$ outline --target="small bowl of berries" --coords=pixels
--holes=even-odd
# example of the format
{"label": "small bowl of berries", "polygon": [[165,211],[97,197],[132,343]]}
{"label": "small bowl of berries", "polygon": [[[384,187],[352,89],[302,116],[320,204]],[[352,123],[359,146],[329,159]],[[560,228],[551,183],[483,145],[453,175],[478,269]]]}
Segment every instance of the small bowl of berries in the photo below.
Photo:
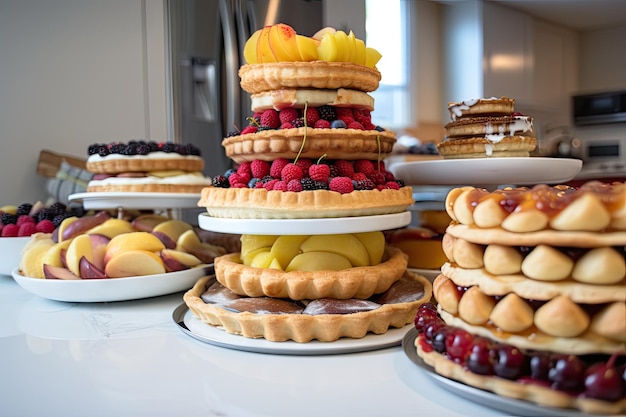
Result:
{"label": "small bowl of berries", "polygon": [[82,207],[70,209],[62,203],[55,203],[46,207],[41,201],[34,204],[26,203],[17,206],[7,205],[0,207],[0,275],[11,275],[13,270],[18,266],[25,245],[31,240],[31,236],[36,233],[53,233],[64,218],[75,216],[82,216],[84,211]]}

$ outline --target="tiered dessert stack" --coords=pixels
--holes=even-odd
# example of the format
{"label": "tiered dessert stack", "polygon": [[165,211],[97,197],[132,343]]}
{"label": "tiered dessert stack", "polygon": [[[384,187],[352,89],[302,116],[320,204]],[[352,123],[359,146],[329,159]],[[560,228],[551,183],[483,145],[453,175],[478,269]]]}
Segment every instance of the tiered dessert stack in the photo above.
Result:
{"label": "tiered dessert stack", "polygon": [[417,353],[440,374],[504,396],[523,399],[545,406],[577,409],[594,414],[618,414],[626,412],[626,184],[590,182],[580,187],[538,185],[532,188],[501,189],[492,192],[471,187],[455,188],[449,194],[445,206],[452,220],[444,238],[443,247],[449,260],[434,282],[434,294],[439,307],[428,304],[419,309],[415,324],[419,334],[416,340]]}
{"label": "tiered dessert stack", "polygon": [[[395,141],[395,134],[372,123],[373,98],[367,93],[378,88],[380,74],[375,66],[381,55],[351,34],[326,27],[312,37],[298,35],[290,26],[279,24],[257,30],[246,43],[244,53],[247,63],[239,71],[242,88],[251,94],[253,116],[248,126],[227,135],[223,142],[227,154],[238,167],[214,178],[213,186],[203,189],[199,206],[206,207],[208,217],[220,218],[284,220],[285,228],[276,227],[275,235],[243,234],[241,252],[215,258],[215,277],[203,277],[183,298],[195,316],[212,326],[220,326],[230,333],[273,341],[333,341],[342,337],[361,338],[370,333],[382,334],[392,327],[403,327],[412,321],[419,305],[430,299],[432,286],[424,277],[407,272],[407,256],[398,249],[386,247],[384,235],[376,227],[375,216],[404,214],[413,201],[412,190],[385,170],[383,159],[390,153]],[[325,220],[346,217],[372,219],[371,230],[357,233],[335,234],[326,227],[326,234],[301,235],[289,229],[295,227],[289,220],[314,219],[322,225]]]}

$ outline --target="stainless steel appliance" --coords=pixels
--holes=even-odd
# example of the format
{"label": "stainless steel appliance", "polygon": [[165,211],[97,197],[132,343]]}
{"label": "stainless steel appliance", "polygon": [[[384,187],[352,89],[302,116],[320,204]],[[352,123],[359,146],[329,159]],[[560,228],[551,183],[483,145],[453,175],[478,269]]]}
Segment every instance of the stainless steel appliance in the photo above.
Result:
{"label": "stainless steel appliance", "polygon": [[[212,176],[222,173],[232,166],[220,143],[228,132],[247,126],[246,117],[251,116],[249,96],[239,87],[238,69],[244,63],[243,50],[245,42],[254,31],[266,25],[280,22],[288,24],[297,29],[298,33],[310,36],[322,27],[323,17],[322,0],[167,0],[166,16],[167,22],[167,47],[169,54],[169,115],[170,137],[176,142],[193,144],[199,148],[205,161],[205,175]],[[185,213],[185,217],[194,218],[193,214]]]}
{"label": "stainless steel appliance", "polygon": [[575,125],[590,125],[612,123],[621,123],[626,122],[626,91],[617,91],[615,92],[606,92],[594,94],[577,95],[572,98],[573,110],[573,120]]}

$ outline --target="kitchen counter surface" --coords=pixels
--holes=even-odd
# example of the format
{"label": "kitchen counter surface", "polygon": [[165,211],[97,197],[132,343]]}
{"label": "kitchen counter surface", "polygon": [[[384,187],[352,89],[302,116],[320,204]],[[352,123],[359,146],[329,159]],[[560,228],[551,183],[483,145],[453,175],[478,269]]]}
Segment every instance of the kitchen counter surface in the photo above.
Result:
{"label": "kitchen counter surface", "polygon": [[246,352],[210,345],[184,334],[173,321],[172,314],[182,302],[182,293],[142,300],[111,303],[65,303],[44,299],[26,292],[9,276],[0,275],[0,416],[152,416],[235,416],[239,417],[322,416],[434,416],[443,417],[504,415],[497,411],[459,397],[438,385],[406,356],[400,346],[370,352],[319,356],[289,356]]}

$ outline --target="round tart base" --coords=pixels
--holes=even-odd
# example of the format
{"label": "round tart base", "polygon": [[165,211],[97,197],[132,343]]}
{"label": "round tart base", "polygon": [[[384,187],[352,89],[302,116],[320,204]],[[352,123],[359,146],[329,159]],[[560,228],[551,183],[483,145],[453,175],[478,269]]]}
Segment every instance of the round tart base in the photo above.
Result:
{"label": "round tart base", "polygon": [[486,376],[473,373],[461,365],[456,363],[435,351],[427,351],[423,348],[421,338],[424,336],[419,336],[415,341],[418,356],[423,359],[425,363],[434,368],[437,374],[456,380],[474,387],[489,391],[505,397],[529,401],[542,406],[566,409],[570,408],[577,409],[583,412],[593,414],[618,414],[626,411],[626,398],[616,402],[610,402],[574,396],[532,383],[525,384],[495,376]]}
{"label": "round tart base", "polygon": [[93,173],[114,174],[128,172],[174,171],[197,172],[202,171],[204,167],[204,162],[202,158],[197,156],[183,156],[172,158],[164,158],[162,159],[143,157],[135,155],[126,157],[119,157],[97,161],[86,161],[86,169]]}
{"label": "round tart base", "polygon": [[217,281],[237,294],[252,297],[264,296],[296,300],[325,298],[348,299],[352,298],[365,299],[371,296],[385,291],[402,276],[407,267],[408,256],[398,249],[387,247],[384,261],[375,266],[357,267],[339,271],[293,271],[289,272],[273,269],[249,267],[240,263],[239,253],[228,254],[214,259],[215,274]]}
{"label": "round tart base", "polygon": [[448,107],[452,120],[462,117],[484,115],[511,115],[514,111],[514,99],[504,97],[499,98],[483,98],[475,100],[470,100],[462,102],[452,102],[448,103]]}
{"label": "round tart base", "polygon": [[430,300],[432,293],[432,285],[425,277],[406,271],[404,276],[419,283],[424,288],[422,297],[414,301],[392,304],[384,304],[374,310],[348,314],[321,314],[317,315],[299,314],[256,314],[248,312],[233,312],[214,304],[206,304],[200,297],[211,277],[204,277],[197,281],[193,288],[183,295],[184,301],[195,316],[208,325],[221,326],[226,332],[250,338],[263,338],[270,341],[279,342],[290,340],[301,343],[317,340],[325,342],[332,342],[343,337],[352,338],[362,338],[370,332],[376,334],[383,334],[391,328],[400,328],[412,323],[420,305]]}
{"label": "round tart base", "polygon": [[302,88],[331,89],[346,88],[368,92],[377,90],[381,77],[380,72],[374,68],[349,63],[339,62],[312,61],[310,62],[287,62],[243,65],[239,70],[240,84],[245,91],[252,94],[261,92],[286,88]]}
{"label": "round tart base", "polygon": [[87,187],[87,192],[129,192],[134,193],[138,192],[145,193],[179,193],[200,194],[202,190],[207,186],[205,185],[196,185],[174,184],[139,184],[135,185],[129,184],[124,185],[92,186]]}
{"label": "round tart base", "polygon": [[272,161],[279,158],[294,160],[302,148],[300,158],[317,159],[326,154],[326,159],[339,159],[356,160],[360,159],[375,160],[383,159],[390,154],[396,141],[394,132],[387,131],[347,129],[323,129],[302,127],[293,129],[269,130],[225,138],[222,142],[228,157],[238,163],[259,159],[267,161]]}
{"label": "round tart base", "polygon": [[198,206],[205,207],[210,216],[223,218],[260,219],[283,219],[328,218],[377,215],[404,212],[413,202],[412,188],[407,186],[395,191],[391,189],[355,191],[345,194],[332,191],[321,190],[296,192],[268,191],[264,189],[206,187],[202,191]]}
{"label": "round tart base", "polygon": [[508,136],[496,143],[482,137],[477,137],[465,139],[451,140],[440,142],[437,146],[440,155],[445,159],[463,159],[476,158],[499,157],[529,157],[531,152],[536,148],[536,138],[527,136]]}

